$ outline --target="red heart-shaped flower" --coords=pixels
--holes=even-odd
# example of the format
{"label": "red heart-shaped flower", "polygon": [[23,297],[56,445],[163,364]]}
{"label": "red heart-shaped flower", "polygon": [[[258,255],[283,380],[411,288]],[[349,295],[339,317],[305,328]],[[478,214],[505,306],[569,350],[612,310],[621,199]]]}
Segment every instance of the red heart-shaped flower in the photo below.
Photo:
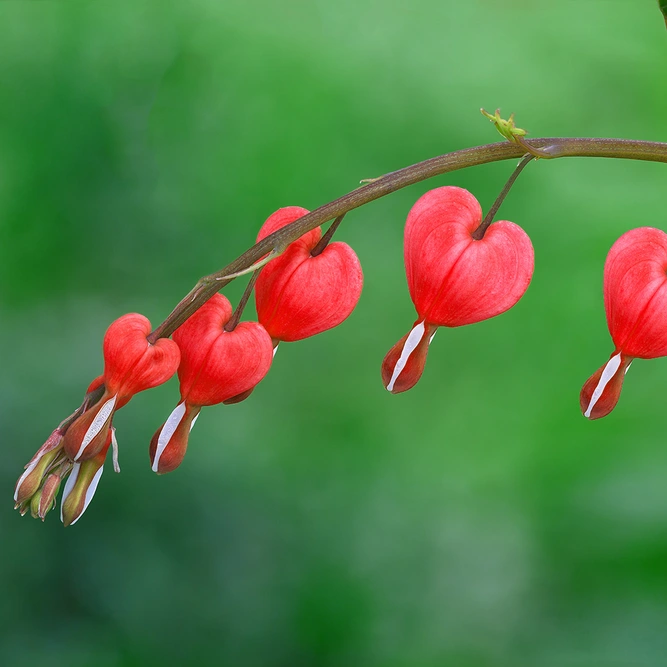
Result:
{"label": "red heart-shaped flower", "polygon": [[270,337],[262,325],[256,322],[242,322],[231,331],[226,331],[224,327],[232,316],[232,309],[228,300],[220,294],[216,294],[173,333],[173,337],[181,351],[181,363],[178,370],[180,384],[181,400],[164,424],[155,433],[150,444],[149,453],[153,470],[161,474],[172,471],[182,462],[187,449],[189,433],[202,407],[220,403],[252,389],[268,372],[273,356],[273,345]]}
{"label": "red heart-shaped flower", "polygon": [[471,235],[482,222],[482,210],[476,198],[467,190],[451,186],[445,186],[428,192],[417,201],[408,215],[404,239],[404,251],[407,279],[411,297],[421,320],[440,326],[454,327],[478,322],[501,314],[517,303],[529,285],[534,267],[534,255],[531,241],[521,227],[509,221],[496,222],[489,227],[482,239],[476,241]]}
{"label": "red heart-shaped flower", "polygon": [[404,254],[409,291],[419,317],[412,330],[393,347],[382,362],[382,377],[386,388],[395,394],[411,388],[421,377],[430,343],[438,326],[455,327],[473,323],[499,315],[513,306],[525,292],[531,280],[534,266],[534,253],[529,237],[517,224],[507,221],[493,223],[480,240],[473,238],[473,233],[482,222],[482,210],[474,195],[461,188],[449,186],[432,190],[421,197],[412,208],[407,218],[404,240]]}
{"label": "red heart-shaped flower", "polygon": [[653,358],[667,355],[667,234],[661,230],[649,227],[643,227],[628,231],[615,242],[607,256],[604,272],[604,299],[608,325],[616,349],[631,357]]}
{"label": "red heart-shaped flower", "polygon": [[133,395],[164,383],[175,373],[180,361],[180,353],[177,344],[170,339],[162,338],[152,345],[146,340],[151,331],[150,321],[141,314],[131,313],[119,318],[110,325],[105,335],[103,344],[105,393],[99,401],[76,420],[66,432],[63,442],[64,449],[68,456],[75,461],[92,459],[104,448],[115,411],[127,404]]}
{"label": "red heart-shaped flower", "polygon": [[667,356],[667,234],[661,230],[649,227],[643,227],[628,231],[617,240],[609,251],[604,267],[604,300],[608,326],[615,348],[608,362],[587,380],[580,394],[580,406],[585,416],[593,420],[605,416],[617,405],[625,375],[634,357],[646,359]]}
{"label": "red heart-shaped flower", "polygon": [[[363,276],[359,260],[350,246],[341,242],[330,243],[320,254],[312,257],[311,253],[321,238],[321,231],[319,227],[308,232],[287,247],[284,253],[267,264],[259,274],[255,288],[258,319],[275,341],[297,341],[317,334],[337,326],[349,316],[359,300],[363,283]],[[285,207],[269,217],[258,234],[258,241],[309,212],[301,207]]]}

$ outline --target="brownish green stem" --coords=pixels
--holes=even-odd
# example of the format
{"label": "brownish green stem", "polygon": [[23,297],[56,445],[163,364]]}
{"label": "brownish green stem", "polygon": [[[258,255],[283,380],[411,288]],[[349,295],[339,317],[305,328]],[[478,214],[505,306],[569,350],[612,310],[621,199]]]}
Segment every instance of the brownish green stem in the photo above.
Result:
{"label": "brownish green stem", "polygon": [[245,308],[254,288],[259,272],[258,270],[254,271],[234,312],[232,316],[223,329],[228,332],[233,332],[240,321],[242,315]]}
{"label": "brownish green stem", "polygon": [[317,256],[322,253],[329,243],[330,243],[331,239],[345,216],[345,212],[336,218],[327,231],[310,253],[312,257]]}
{"label": "brownish green stem", "polygon": [[525,167],[535,156],[532,154],[527,154],[520,162],[508,180],[506,184],[491,208],[478,228],[472,233],[472,237],[477,240],[481,240],[496,214],[516,180]]}
{"label": "brownish green stem", "polygon": [[[388,174],[314,210],[296,221],[280,229],[256,244],[218,272],[202,278],[166,319],[147,338],[152,344],[161,337],[167,337],[214,294],[234,279],[229,276],[249,268],[274,249],[281,250],[307,232],[354,209],[408,186],[442,174],[473,166],[522,157],[526,149],[515,143],[505,141],[457,151],[429,159]],[[530,145],[552,158],[569,157],[596,157],[641,160],[667,163],[667,143],[616,139],[592,138],[531,138]]]}

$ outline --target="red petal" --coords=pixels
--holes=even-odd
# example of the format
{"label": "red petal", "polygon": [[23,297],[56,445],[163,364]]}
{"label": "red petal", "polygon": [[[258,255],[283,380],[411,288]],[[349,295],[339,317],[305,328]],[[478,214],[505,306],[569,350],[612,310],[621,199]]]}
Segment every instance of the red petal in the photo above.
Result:
{"label": "red petal", "polygon": [[529,285],[534,267],[534,252],[529,238],[519,226],[507,221],[497,222],[490,226],[483,238],[479,241],[472,238],[472,233],[481,223],[481,208],[471,193],[457,187],[443,187],[426,193],[415,205],[408,216],[405,232],[405,262],[410,293],[420,316],[433,324],[451,327],[474,323],[501,314],[517,303]]}
{"label": "red petal", "polygon": [[200,411],[199,407],[182,402],[174,410],[167,421],[154,435],[150,443],[149,452],[152,470],[160,475],[175,470],[182,462],[187,450],[189,434]]}
{"label": "red petal", "polygon": [[328,245],[322,253],[314,257],[309,254],[317,241],[313,241],[311,245],[298,247],[294,244],[281,256],[266,266],[259,275],[256,287],[256,303],[259,321],[275,340],[294,341],[318,334],[338,325],[350,315],[357,303],[363,286],[363,273],[357,256],[347,244],[339,242]]}
{"label": "red petal", "polygon": [[231,332],[224,331],[224,326],[233,314],[227,298],[217,294],[205,304],[174,333],[174,338],[181,350],[182,358],[178,373],[181,384],[181,396],[190,403],[200,406],[220,403],[246,391],[255,386],[269,370],[273,356],[273,345],[270,337],[264,328],[256,322],[242,322]]}
{"label": "red petal", "polygon": [[239,403],[247,399],[254,391],[254,387],[250,389],[237,395],[223,401],[224,405],[231,405]]}
{"label": "red petal", "polygon": [[90,394],[100,387],[104,384],[104,375],[100,375],[93,380],[88,387],[86,394]]}
{"label": "red petal", "polygon": [[107,446],[107,440],[109,440],[109,431],[115,411],[118,407],[118,395],[111,395],[108,389],[99,401],[74,421],[63,437],[63,447],[68,457],[74,461],[81,461],[90,459],[94,457]]}
{"label": "red petal", "polygon": [[139,392],[159,385],[167,381],[177,370],[180,359],[180,353],[175,341],[163,338],[158,340],[155,345],[148,344],[147,337],[151,330],[151,325],[148,319],[138,313],[130,313],[114,321],[106,332],[104,339],[104,356],[105,364],[104,379],[109,395],[119,395],[119,399],[129,397]]}
{"label": "red petal", "polygon": [[608,326],[615,345],[630,357],[653,358],[667,355],[667,233],[649,226],[628,231],[614,243],[607,257],[604,273],[604,295]]}
{"label": "red petal", "polygon": [[188,393],[183,395],[189,402],[200,406],[220,403],[252,388],[260,382],[269,370],[273,357],[273,345],[270,337],[264,328],[256,322],[242,322],[231,332],[222,331],[210,349],[205,361],[199,369],[196,380],[191,384]]}
{"label": "red petal", "polygon": [[[258,233],[257,243],[276,231],[309,213],[307,209],[296,206],[288,206],[280,209],[273,213],[265,222]],[[321,237],[321,229],[318,227],[303,235],[296,243],[300,242],[299,245],[307,245],[311,248],[314,247]]]}
{"label": "red petal", "polygon": [[584,385],[580,394],[580,406],[583,414],[590,419],[597,419],[608,415],[616,405],[620,396],[624,378],[633,359],[615,350],[608,362],[595,372]]}
{"label": "red petal", "polygon": [[430,343],[437,329],[435,325],[421,321],[417,321],[410,332],[391,348],[382,363],[382,377],[385,388],[392,393],[400,393],[411,389],[421,377],[424,369]]}
{"label": "red petal", "polygon": [[204,363],[212,346],[231,317],[233,312],[230,302],[221,294],[216,294],[179,327],[173,334],[173,339],[178,345],[181,351],[181,361],[178,371],[181,395],[183,397],[187,396],[193,383],[196,379],[200,368]]}

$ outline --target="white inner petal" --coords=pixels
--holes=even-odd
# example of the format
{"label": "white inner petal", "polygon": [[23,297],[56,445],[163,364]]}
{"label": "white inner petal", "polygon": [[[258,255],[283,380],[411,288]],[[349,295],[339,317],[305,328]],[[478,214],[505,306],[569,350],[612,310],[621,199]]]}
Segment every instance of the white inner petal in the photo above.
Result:
{"label": "white inner petal", "polygon": [[116,473],[120,473],[118,444],[115,433],[116,433],[116,429],[112,427],[111,430],[112,448],[112,452],[113,468]]}
{"label": "white inner petal", "polygon": [[101,477],[103,472],[104,466],[101,466],[94,476],[91,482],[86,491],[83,509],[82,509],[80,514],[72,521],[70,525],[74,525],[81,517],[86,510],[92,499],[95,493]]}
{"label": "white inner petal", "polygon": [[400,356],[395,367],[390,381],[386,389],[391,392],[393,389],[396,381],[405,367],[411,355],[417,347],[422,339],[425,332],[425,326],[423,321],[417,324],[411,331],[406,340]]}
{"label": "white inner petal", "polygon": [[43,455],[29,464],[17,482],[15,491],[14,496],[14,501],[17,501],[19,489],[23,482],[27,477],[35,468],[41,459]]}
{"label": "white inner petal", "polygon": [[115,394],[112,398],[107,400],[101,408],[93,420],[86,433],[79,449],[73,460],[78,460],[92,440],[98,435],[113,412],[117,398]]}
{"label": "white inner petal", "polygon": [[201,413],[197,413],[193,419],[190,426],[190,431],[191,431],[195,424],[200,414]]}
{"label": "white inner petal", "polygon": [[278,345],[276,345],[273,349],[273,356],[274,358],[276,354],[278,349]]}
{"label": "white inner petal", "polygon": [[621,354],[619,353],[611,358],[607,363],[604,368],[598,383],[592,395],[588,408],[585,413],[585,417],[590,418],[592,410],[602,395],[607,385],[619,368],[621,363]]}
{"label": "white inner petal", "polygon": [[158,437],[158,441],[156,449],[155,456],[152,466],[153,472],[158,472],[160,458],[183,418],[186,410],[184,401],[174,409],[165,423]]}
{"label": "white inner petal", "polygon": [[63,514],[63,507],[67,498],[71,492],[75,485],[79,474],[81,463],[75,463],[72,468],[72,470],[66,482],[62,495],[61,501],[61,505],[60,518],[64,523]]}

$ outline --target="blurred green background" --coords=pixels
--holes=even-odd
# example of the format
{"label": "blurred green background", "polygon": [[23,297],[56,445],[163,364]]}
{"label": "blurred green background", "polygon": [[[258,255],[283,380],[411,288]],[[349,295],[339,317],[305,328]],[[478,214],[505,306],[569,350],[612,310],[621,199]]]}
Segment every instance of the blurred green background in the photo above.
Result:
{"label": "blurred green background", "polygon": [[[428,189],[449,183],[466,187],[488,208],[513,168],[509,161],[458,172],[398,192],[349,215],[338,236],[356,248],[365,270],[365,288],[358,308],[343,326],[312,339],[282,346],[271,372],[247,403],[205,409],[192,435],[189,453],[179,471],[159,479],[148,467],[147,442],[177,401],[177,380],[138,396],[116,417],[123,473],[106,470],[94,501],[79,524],[64,531],[55,512],[43,524],[12,512],[11,494],[23,466],[60,420],[76,408],[88,383],[101,369],[101,338],[110,321],[131,310],[160,322],[200,276],[218,269],[250,246],[263,219],[282,205],[316,207],[356,187],[358,182],[435,155],[499,139],[478,108],[512,110],[533,136],[609,136],[667,141],[667,32],[654,0],[481,1],[423,0],[154,1],[0,1],[0,421],[3,442],[0,579],[0,665],[134,666],[159,665],[438,667],[656,667],[667,663],[667,359],[634,363],[619,405],[609,418],[590,424],[578,411],[580,385],[612,352],[601,299],[602,266],[612,241],[634,225],[666,226],[666,165],[585,159],[534,163],[526,170],[500,213],[526,228],[535,246],[536,272],[525,298],[509,313],[474,326],[439,332],[423,378],[413,391],[394,397],[383,390],[379,372],[382,357],[414,322],[402,265],[402,229],[410,205]],[[225,292],[235,300],[244,286],[238,280]]]}

